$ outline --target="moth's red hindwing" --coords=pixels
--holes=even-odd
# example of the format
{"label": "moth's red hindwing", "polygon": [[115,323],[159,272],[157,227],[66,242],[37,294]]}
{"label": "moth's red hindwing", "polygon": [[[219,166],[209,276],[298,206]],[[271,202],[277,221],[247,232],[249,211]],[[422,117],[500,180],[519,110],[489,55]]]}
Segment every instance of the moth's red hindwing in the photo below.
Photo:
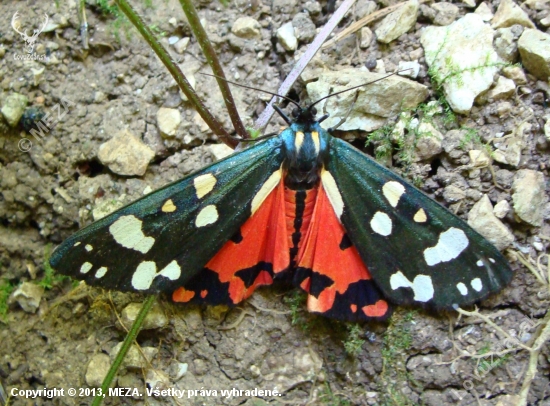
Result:
{"label": "moth's red hindwing", "polygon": [[288,268],[289,264],[289,250],[286,229],[286,223],[284,207],[284,188],[281,182],[267,197],[258,209],[241,227],[238,233],[229,240],[205,266],[204,270],[174,292],[172,297],[175,302],[192,302],[197,303],[234,305],[249,297],[258,286],[271,284],[275,275]]}
{"label": "moth's red hindwing", "polygon": [[[375,319],[383,319],[390,314],[390,307],[372,280],[369,272],[339,221],[324,189],[321,184],[317,189],[316,198],[309,203],[313,209],[307,230],[302,239],[297,256],[294,283],[308,293],[308,310],[334,318],[348,320]],[[310,209],[306,206],[304,213]]]}

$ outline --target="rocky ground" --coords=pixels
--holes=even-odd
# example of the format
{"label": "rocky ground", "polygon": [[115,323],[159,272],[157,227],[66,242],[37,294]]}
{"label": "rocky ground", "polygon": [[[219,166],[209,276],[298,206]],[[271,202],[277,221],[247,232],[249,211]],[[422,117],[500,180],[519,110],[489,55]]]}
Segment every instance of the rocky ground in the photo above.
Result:
{"label": "rocky ground", "polygon": [[[524,382],[530,354],[550,304],[546,251],[550,240],[550,207],[547,200],[550,135],[549,87],[550,63],[550,4],[547,0],[464,2],[410,2],[320,51],[302,75],[291,95],[303,99],[367,81],[376,73],[409,70],[364,89],[352,107],[350,93],[330,100],[323,108],[336,120],[352,108],[349,118],[337,134],[369,152],[463,218],[506,253],[516,274],[509,288],[479,305],[491,324],[475,313],[458,318],[456,313],[431,314],[420,309],[399,308],[388,323],[358,325],[341,323],[306,314],[303,298],[284,286],[260,290],[242,306],[232,309],[174,306],[165,298],[159,299],[137,340],[147,361],[133,348],[119,374],[116,386],[134,388],[144,394],[147,387],[184,390],[183,397],[163,396],[109,397],[105,404],[254,405],[270,404],[385,405],[516,405]],[[149,192],[228,154],[177,88],[174,81],[134,29],[91,1],[86,6],[90,50],[84,48],[76,2],[11,2],[0,5],[4,17],[0,26],[0,175],[0,377],[5,389],[84,388],[80,396],[29,400],[14,396],[9,404],[90,404],[90,388],[98,387],[131,322],[143,297],[75,285],[49,271],[43,264],[53,248],[80,227]],[[226,8],[217,2],[201,1],[197,7],[229,79],[274,91],[330,15],[327,2],[284,0],[270,2],[237,0]],[[197,73],[209,71],[176,0],[136,6],[190,79],[200,96],[227,129],[232,128],[212,79]],[[529,405],[550,405],[550,351],[546,342],[536,360],[538,371],[527,398]],[[265,94],[234,88],[238,106],[246,125],[251,125],[267,99]],[[359,0],[336,32],[368,15],[396,3]],[[50,16],[31,53],[36,60],[21,60],[26,44],[9,23],[17,10],[20,18],[13,24],[29,34]],[[281,396],[266,396],[257,392],[221,394],[221,390],[277,390]],[[275,117],[266,132],[279,131],[284,123]]]}

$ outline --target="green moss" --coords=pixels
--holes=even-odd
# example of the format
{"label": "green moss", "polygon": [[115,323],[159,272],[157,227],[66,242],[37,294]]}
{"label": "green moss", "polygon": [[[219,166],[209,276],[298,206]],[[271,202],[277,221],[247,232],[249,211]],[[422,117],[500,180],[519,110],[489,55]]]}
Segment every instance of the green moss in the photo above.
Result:
{"label": "green moss", "polygon": [[8,300],[11,294],[14,289],[14,286],[10,284],[10,282],[6,280],[2,280],[0,283],[0,321],[5,323],[7,319],[8,305]]}
{"label": "green moss", "polygon": [[71,279],[67,276],[55,273],[49,262],[52,250],[51,244],[47,244],[44,250],[44,261],[43,259],[44,276],[40,280],[36,282],[39,286],[41,286],[45,289],[50,289],[54,286]]}
{"label": "green moss", "polygon": [[383,366],[379,382],[379,389],[381,397],[380,404],[386,406],[395,406],[414,405],[414,403],[403,394],[400,389],[407,383],[413,383],[406,368],[407,352],[412,343],[412,337],[409,327],[410,323],[418,312],[411,310],[405,311],[397,311],[392,317],[383,341],[382,358]]}
{"label": "green moss", "polygon": [[[507,362],[510,358],[511,354],[506,354],[502,356],[496,356],[488,354],[487,358],[482,358],[478,360],[477,369],[479,374],[484,375],[488,373],[492,370],[501,366]],[[479,356],[490,352],[491,348],[490,344],[486,343],[478,352]]]}
{"label": "green moss", "polygon": [[117,42],[121,43],[121,32],[123,32],[128,41],[131,37],[131,30],[132,26],[125,16],[114,2],[110,0],[97,0],[97,5],[101,11],[104,16],[109,16],[113,18],[113,19],[109,24],[107,28],[108,32],[113,35]]}
{"label": "green moss", "polygon": [[319,393],[319,399],[322,405],[333,406],[351,406],[352,404],[350,400],[346,398],[339,394],[334,394],[328,382],[325,382],[324,389]]}
{"label": "green moss", "polygon": [[306,301],[307,296],[305,293],[296,290],[289,295],[284,297],[284,302],[289,306],[291,314],[291,324],[296,325],[305,326],[305,319],[302,313],[303,308]]}
{"label": "green moss", "polygon": [[343,341],[344,347],[347,354],[353,357],[357,356],[361,351],[362,347],[365,342],[365,340],[361,338],[362,334],[362,327],[358,324],[347,324],[348,334],[347,332],[347,337],[345,341]]}
{"label": "green moss", "polygon": [[246,129],[250,136],[250,138],[255,139],[259,137],[262,133],[261,134],[261,130],[253,128],[254,127],[247,127]]}
{"label": "green moss", "polygon": [[437,51],[427,54],[426,59],[432,61],[428,70],[428,74],[430,77],[435,89],[439,95],[443,98],[442,87],[446,82],[453,82],[459,87],[464,85],[464,73],[469,72],[482,71],[493,67],[502,68],[515,65],[504,62],[491,62],[491,52],[487,52],[483,62],[477,66],[466,68],[461,68],[448,56],[443,59],[439,57],[447,42],[449,31],[447,28],[443,41]]}
{"label": "green moss", "polygon": [[168,34],[166,32],[161,29],[155,24],[151,25],[149,27],[152,32],[158,36],[163,37],[164,37]]}
{"label": "green moss", "polygon": [[398,161],[403,167],[406,172],[413,162],[415,155],[415,149],[420,139],[427,137],[434,136],[432,133],[419,131],[419,124],[422,122],[433,123],[434,127],[437,128],[435,121],[447,113],[443,106],[438,103],[433,103],[421,104],[413,110],[407,110],[401,113],[397,122],[393,124],[389,124],[371,133],[367,138],[366,146],[373,144],[375,148],[375,158],[380,161],[384,161],[390,159],[394,152]]}
{"label": "green moss", "polygon": [[383,161],[391,156],[393,152],[393,145],[391,139],[391,135],[396,125],[390,125],[388,124],[374,131],[367,136],[366,146],[373,145],[375,149],[375,158],[380,161]]}

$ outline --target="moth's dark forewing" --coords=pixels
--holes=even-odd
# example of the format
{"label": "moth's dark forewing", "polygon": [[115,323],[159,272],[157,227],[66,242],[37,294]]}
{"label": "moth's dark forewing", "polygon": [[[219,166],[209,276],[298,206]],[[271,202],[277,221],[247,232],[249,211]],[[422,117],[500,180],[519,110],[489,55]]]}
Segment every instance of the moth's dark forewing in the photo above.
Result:
{"label": "moth's dark forewing", "polygon": [[[77,232],[62,243],[51,256],[50,263],[55,270],[94,285],[125,291],[136,291],[151,293],[174,290],[198,272],[233,235],[250,216],[252,199],[272,173],[279,169],[283,160],[280,137],[275,137],[226,158],[148,195],[134,202]],[[139,266],[141,280],[132,280]],[[116,222],[119,227],[112,228]]]}
{"label": "moth's dark forewing", "polygon": [[424,304],[430,307],[445,308],[470,304],[500,290],[511,281],[513,273],[503,255],[490,243],[462,220],[393,173],[344,141],[331,137],[327,169],[335,179],[344,203],[344,208],[341,221],[377,284],[388,299],[398,304]]}

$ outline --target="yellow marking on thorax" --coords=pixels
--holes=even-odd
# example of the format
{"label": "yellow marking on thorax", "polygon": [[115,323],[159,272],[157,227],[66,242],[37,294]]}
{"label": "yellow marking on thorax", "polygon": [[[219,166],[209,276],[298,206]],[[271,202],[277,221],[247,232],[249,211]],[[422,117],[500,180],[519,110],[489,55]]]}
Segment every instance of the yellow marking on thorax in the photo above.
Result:
{"label": "yellow marking on thorax", "polygon": [[296,151],[298,154],[300,150],[304,141],[304,133],[300,131],[297,131],[295,137],[295,145]]}
{"label": "yellow marking on thorax", "polygon": [[320,142],[319,135],[317,131],[312,131],[311,134],[315,149],[317,155],[319,154],[320,150]]}

